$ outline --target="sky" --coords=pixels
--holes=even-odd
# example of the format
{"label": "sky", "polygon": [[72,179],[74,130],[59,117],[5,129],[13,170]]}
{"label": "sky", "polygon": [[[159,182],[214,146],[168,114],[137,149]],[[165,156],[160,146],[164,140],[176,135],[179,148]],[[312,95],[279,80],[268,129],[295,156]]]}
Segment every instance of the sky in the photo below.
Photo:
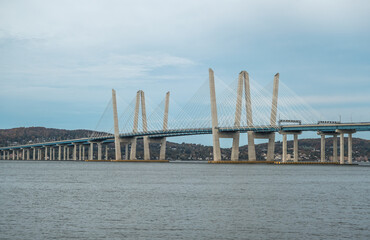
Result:
{"label": "sky", "polygon": [[[250,1],[244,0],[214,1],[139,0],[135,1],[95,0],[46,1],[36,0],[23,1],[11,0],[0,0],[0,129],[20,127],[39,126],[68,129],[94,129],[111,97],[111,89],[115,88],[121,101],[128,103],[133,99],[138,90],[143,90],[153,104],[161,102],[166,92],[171,91],[171,99],[180,104],[185,103],[208,78],[208,68],[212,68],[219,79],[228,82],[235,79],[241,70],[246,70],[253,79],[262,85],[268,84],[276,73],[280,72],[280,80],[320,114],[321,120],[340,120],[344,122],[370,122],[370,2],[366,0],[286,0],[278,1],[268,0]],[[197,142],[210,145],[212,138],[208,137],[175,138],[180,142]],[[369,133],[356,133],[354,137],[370,138]]]}

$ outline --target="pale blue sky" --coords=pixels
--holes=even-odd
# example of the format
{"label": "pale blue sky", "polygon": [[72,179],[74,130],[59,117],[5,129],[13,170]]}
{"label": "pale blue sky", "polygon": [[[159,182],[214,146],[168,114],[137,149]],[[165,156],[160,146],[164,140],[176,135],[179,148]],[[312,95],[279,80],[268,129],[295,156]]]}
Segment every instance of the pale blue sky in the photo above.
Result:
{"label": "pale blue sky", "polygon": [[[147,1],[13,1],[2,0],[0,4],[0,122],[1,129],[25,126],[40,126],[71,129],[94,129],[111,95],[111,89],[115,88],[122,99],[131,100],[139,89],[144,90],[147,96],[155,102],[160,102],[166,91],[171,91],[171,97],[179,103],[185,102],[208,77],[208,68],[212,67],[219,78],[226,81],[236,78],[240,70],[247,70],[252,78],[264,85],[271,81],[276,72],[280,72],[280,79],[309,104],[325,119],[338,120],[340,114],[342,121],[370,121],[370,2],[365,0],[307,1]],[[192,141],[194,138],[184,138],[177,141]],[[369,138],[367,134],[359,134],[355,136]],[[202,139],[201,143],[209,143]]]}

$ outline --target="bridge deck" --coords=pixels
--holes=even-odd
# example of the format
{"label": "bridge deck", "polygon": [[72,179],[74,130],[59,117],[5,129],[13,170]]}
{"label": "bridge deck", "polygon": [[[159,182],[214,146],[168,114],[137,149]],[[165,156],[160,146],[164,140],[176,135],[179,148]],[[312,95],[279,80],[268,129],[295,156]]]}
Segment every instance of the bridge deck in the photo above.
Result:
{"label": "bridge deck", "polygon": [[[334,132],[338,130],[370,131],[370,122],[365,122],[363,123],[349,123],[327,124],[314,124],[292,125],[270,126],[259,126],[247,127],[243,126],[239,127],[219,127],[217,131],[224,132],[233,132],[237,131],[242,132],[246,132],[251,131],[259,133],[286,131],[294,132],[295,131],[311,131]],[[140,132],[133,132],[120,134],[120,138],[141,138],[145,136],[152,138],[170,137],[194,135],[212,134],[212,128],[194,128],[192,129],[175,129]],[[48,142],[13,146],[1,147],[0,150],[7,150],[28,148],[63,145],[82,144],[89,144],[89,142],[98,142],[109,143],[114,141],[114,136],[111,134],[103,137],[96,137],[75,139],[60,141]]]}

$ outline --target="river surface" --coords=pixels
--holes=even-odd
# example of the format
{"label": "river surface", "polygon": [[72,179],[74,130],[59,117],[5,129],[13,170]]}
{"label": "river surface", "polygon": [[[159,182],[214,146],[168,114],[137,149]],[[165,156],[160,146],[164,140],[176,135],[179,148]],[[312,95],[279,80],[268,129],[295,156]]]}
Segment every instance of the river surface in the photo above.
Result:
{"label": "river surface", "polygon": [[0,239],[231,239],[370,239],[370,167],[350,166],[264,165],[223,165],[188,163],[139,163],[28,161],[0,161]]}

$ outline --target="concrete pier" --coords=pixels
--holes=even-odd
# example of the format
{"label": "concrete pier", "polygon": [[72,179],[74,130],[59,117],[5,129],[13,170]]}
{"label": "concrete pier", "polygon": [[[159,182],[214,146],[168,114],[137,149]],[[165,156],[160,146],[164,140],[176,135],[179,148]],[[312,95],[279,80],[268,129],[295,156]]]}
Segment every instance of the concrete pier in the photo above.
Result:
{"label": "concrete pier", "polygon": [[287,162],[287,134],[284,134],[283,132],[282,136],[283,134],[282,150],[282,160],[283,164],[285,162]]}
{"label": "concrete pier", "polygon": [[76,161],[77,159],[77,144],[75,144],[77,143],[73,144],[73,159],[71,159]]}
{"label": "concrete pier", "polygon": [[82,144],[79,144],[79,152],[78,150],[79,155],[78,160],[82,160]]}
{"label": "concrete pier", "polygon": [[294,158],[293,159],[294,162],[298,162],[299,157],[298,150],[298,134],[294,134],[293,137],[294,135],[294,139],[293,154]]}
{"label": "concrete pier", "polygon": [[109,151],[108,145],[106,145],[105,150],[105,160],[108,160],[108,149]]}
{"label": "concrete pier", "polygon": [[352,134],[356,132],[355,130],[341,130],[337,129],[336,132],[340,134],[340,164],[344,164],[345,163],[344,154],[345,151],[344,146],[344,134],[348,134],[348,156],[347,160],[348,159],[347,163],[350,164],[352,164]]}
{"label": "concrete pier", "polygon": [[100,160],[102,160],[102,143],[100,142],[97,143],[98,149],[98,155],[97,159]]}
{"label": "concrete pier", "polygon": [[337,134],[334,134],[333,137],[333,162],[338,162],[338,143]]}
{"label": "concrete pier", "polygon": [[85,160],[85,155],[86,157],[85,151],[85,147],[86,146],[82,145],[82,160]]}
{"label": "concrete pier", "polygon": [[293,135],[293,162],[297,162],[299,161],[298,142],[298,135],[302,134],[301,133],[301,131],[289,131],[291,132],[285,131],[280,131],[279,133],[283,135],[283,140],[282,145],[283,143],[282,150],[282,161],[283,163],[288,162],[287,147],[287,135]]}
{"label": "concrete pier", "polygon": [[325,162],[325,134],[320,134],[321,136],[321,160],[319,161],[324,162]]}
{"label": "concrete pier", "polygon": [[92,142],[90,142],[89,152],[89,156],[88,159],[90,160],[94,160],[93,151],[94,147],[94,143]]}

